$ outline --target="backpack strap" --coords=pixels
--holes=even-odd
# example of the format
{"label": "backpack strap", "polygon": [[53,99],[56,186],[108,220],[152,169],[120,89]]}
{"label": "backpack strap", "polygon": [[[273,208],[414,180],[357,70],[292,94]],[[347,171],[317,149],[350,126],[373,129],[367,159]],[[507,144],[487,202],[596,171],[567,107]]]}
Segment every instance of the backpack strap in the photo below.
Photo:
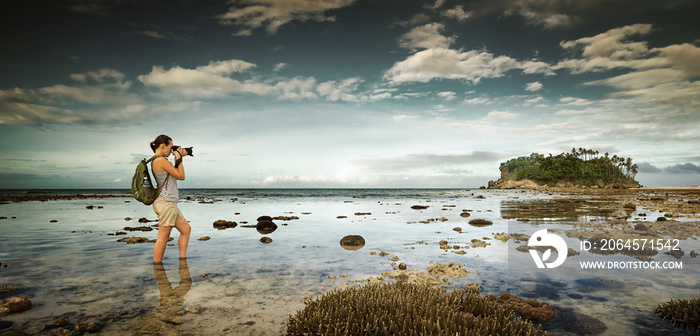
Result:
{"label": "backpack strap", "polygon": [[[168,181],[169,173],[166,172],[167,175],[163,183],[159,186],[158,187],[158,193],[160,193],[160,192],[164,186]],[[156,154],[146,161],[146,165],[147,164],[151,162],[157,158],[162,156],[157,154]],[[157,184],[157,180],[155,176],[155,173],[151,166],[151,171],[153,172],[154,178]]]}
{"label": "backpack strap", "polygon": [[146,161],[146,165],[147,164],[151,162],[158,157],[161,157],[161,155],[156,154]]}

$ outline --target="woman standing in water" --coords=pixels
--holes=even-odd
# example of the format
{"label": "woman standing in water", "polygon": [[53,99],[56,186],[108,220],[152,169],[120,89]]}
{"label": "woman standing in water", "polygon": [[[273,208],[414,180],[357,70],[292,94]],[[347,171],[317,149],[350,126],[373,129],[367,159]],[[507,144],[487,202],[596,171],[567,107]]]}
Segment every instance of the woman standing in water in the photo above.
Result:
{"label": "woman standing in water", "polygon": [[[191,229],[190,225],[178,207],[179,195],[177,180],[185,180],[185,172],[183,163],[181,162],[186,150],[181,147],[174,151],[172,151],[173,143],[171,138],[166,135],[160,135],[154,141],[150,143],[151,148],[158,157],[152,161],[152,171],[160,191],[160,196],[153,202],[153,208],[158,217],[158,235],[153,252],[153,259],[154,263],[161,263],[164,255],[165,249],[173,227],[175,227],[180,233],[178,241],[179,255],[180,259],[185,259],[187,255],[187,250]],[[167,159],[172,152],[175,155],[175,166]]]}

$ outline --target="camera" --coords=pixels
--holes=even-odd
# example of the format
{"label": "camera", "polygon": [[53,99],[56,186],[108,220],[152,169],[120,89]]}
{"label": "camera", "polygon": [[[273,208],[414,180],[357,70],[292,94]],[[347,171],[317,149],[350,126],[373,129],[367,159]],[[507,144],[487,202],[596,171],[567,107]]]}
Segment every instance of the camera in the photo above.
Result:
{"label": "camera", "polygon": [[[193,147],[185,148],[183,146],[183,148],[185,151],[186,155],[193,156]],[[172,147],[172,151],[177,151],[180,147],[181,146],[173,145]]]}

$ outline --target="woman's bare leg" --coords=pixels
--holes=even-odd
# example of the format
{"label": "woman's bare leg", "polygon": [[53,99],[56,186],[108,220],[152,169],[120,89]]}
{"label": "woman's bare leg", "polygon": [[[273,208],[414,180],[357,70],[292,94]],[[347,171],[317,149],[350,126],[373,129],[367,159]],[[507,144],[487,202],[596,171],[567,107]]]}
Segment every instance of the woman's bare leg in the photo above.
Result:
{"label": "woman's bare leg", "polygon": [[154,263],[158,263],[162,262],[165,250],[172,228],[171,226],[159,226],[158,231],[158,236],[154,247],[153,254],[153,259]]}
{"label": "woman's bare leg", "polygon": [[178,240],[179,255],[180,259],[185,259],[187,256],[187,249],[191,231],[191,227],[186,219],[183,218],[177,221],[176,221],[175,225],[176,229],[180,232],[180,236]]}

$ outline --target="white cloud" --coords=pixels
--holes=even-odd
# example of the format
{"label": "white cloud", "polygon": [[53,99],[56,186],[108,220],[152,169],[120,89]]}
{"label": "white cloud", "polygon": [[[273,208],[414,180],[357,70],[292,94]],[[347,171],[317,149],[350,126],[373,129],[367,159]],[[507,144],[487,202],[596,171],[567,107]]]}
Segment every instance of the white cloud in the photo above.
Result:
{"label": "white cloud", "polygon": [[525,100],[524,105],[528,106],[531,105],[544,101],[544,97],[540,96],[535,98]]}
{"label": "white cloud", "polygon": [[648,34],[651,30],[652,26],[649,24],[637,24],[633,25],[616,28],[592,37],[587,37],[572,41],[566,41],[559,43],[564,49],[571,49],[583,45],[583,50],[582,55],[587,58],[604,57],[608,57],[612,59],[627,59],[637,57],[643,55],[647,52],[647,46],[646,42],[626,42],[627,38],[634,35],[641,35]]}
{"label": "white cloud", "polygon": [[252,30],[261,27],[266,27],[266,31],[270,34],[275,34],[281,26],[292,21],[315,21],[319,22],[330,21],[335,21],[335,16],[326,16],[326,12],[351,5],[356,0],[326,0],[322,1],[314,0],[246,0],[242,1],[236,1],[234,6],[229,9],[227,13],[223,14],[218,17],[222,23],[229,25],[236,25],[244,27],[236,34],[240,35],[250,35]]}
{"label": "white cloud", "polygon": [[406,60],[396,63],[385,73],[384,77],[394,83],[411,82],[427,82],[434,79],[462,79],[477,83],[483,78],[490,78],[501,77],[505,71],[519,68],[519,62],[507,56],[494,57],[493,53],[481,52],[474,50],[466,52],[461,52],[451,49],[435,48],[421,51],[409,56]]}
{"label": "white cloud", "polygon": [[561,104],[572,105],[582,106],[591,104],[593,103],[589,100],[575,97],[565,97],[560,99]]}
{"label": "white cloud", "polygon": [[285,68],[289,65],[287,64],[282,62],[274,65],[273,70],[273,71],[277,72],[284,68]]}
{"label": "white cloud", "polygon": [[442,98],[443,98],[448,101],[454,100],[456,97],[456,93],[451,91],[447,91],[443,92],[439,92],[437,95]]}
{"label": "white cloud", "polygon": [[466,99],[463,102],[467,104],[477,105],[480,104],[489,104],[493,102],[490,99],[482,97],[476,97],[478,98]]}
{"label": "white cloud", "polygon": [[543,85],[541,83],[537,82],[534,82],[526,84],[525,90],[527,91],[534,92],[539,90],[542,89]]}
{"label": "white cloud", "polygon": [[442,14],[443,16],[456,19],[460,21],[470,18],[473,14],[473,12],[469,11],[465,12],[462,5],[458,5],[454,7],[454,8],[443,11]]}
{"label": "white cloud", "polygon": [[[277,78],[270,81],[264,81],[256,77],[245,80],[237,80],[230,76],[240,74],[256,67],[255,64],[239,60],[223,61],[211,62],[205,66],[200,66],[193,69],[188,69],[176,66],[167,70],[160,66],[154,66],[151,73],[137,77],[148,87],[157,88],[172,97],[199,98],[221,98],[237,94],[252,94],[261,96],[270,95],[276,95],[281,99],[314,99],[318,97],[316,93],[316,82],[313,77],[284,79]],[[285,63],[278,63],[274,68],[278,69],[284,67]]]}
{"label": "white cloud", "polygon": [[635,97],[637,104],[651,104],[668,108],[679,108],[683,111],[689,111],[700,106],[700,90],[697,84],[690,81],[700,76],[700,47],[688,43],[649,49],[646,41],[630,41],[631,37],[649,34],[652,30],[651,24],[636,24],[608,30],[600,34],[571,41],[560,42],[564,49],[581,50],[581,58],[561,61],[553,68],[568,69],[574,74],[590,72],[601,72],[614,69],[631,71],[608,78],[587,82],[586,85],[603,85],[612,87],[620,91],[607,94],[606,98],[618,98],[628,96]]}
{"label": "white cloud", "polygon": [[337,101],[339,100],[349,102],[358,102],[364,99],[363,97],[355,94],[359,85],[363,81],[359,78],[349,78],[341,81],[329,81],[319,84],[317,88],[319,94],[326,97],[329,101]]}
{"label": "white cloud", "polygon": [[[142,99],[137,95],[129,92],[132,83],[126,80],[124,75],[116,70],[108,69],[69,75],[77,84],[71,85],[60,84],[34,89],[25,89],[17,88],[10,90],[0,90],[0,123],[30,125],[51,123],[105,125],[130,118],[140,118],[144,112]],[[100,113],[95,113],[96,106],[100,109]]]}
{"label": "white cloud", "polygon": [[230,60],[226,61],[211,61],[207,66],[200,66],[194,69],[188,69],[176,66],[167,70],[160,66],[154,66],[149,74],[138,76],[138,79],[148,87],[158,88],[169,93],[179,96],[207,98],[222,97],[235,93],[253,93],[261,95],[268,93],[273,89],[268,85],[251,81],[243,82],[230,78],[229,75],[233,73],[239,73],[255,67],[254,64],[238,60]]}
{"label": "white cloud", "polygon": [[305,79],[301,78],[295,78],[278,82],[274,87],[279,94],[279,98],[284,99],[300,100],[301,99],[316,99],[318,96],[313,91],[316,86],[316,82],[314,78],[310,77]]}
{"label": "white cloud", "polygon": [[521,8],[515,12],[523,17],[529,25],[540,26],[546,29],[553,29],[561,27],[567,27],[572,25],[579,20],[574,16],[564,14],[549,12],[539,12],[526,8]]}
{"label": "white cloud", "polygon": [[444,25],[437,23],[430,23],[425,25],[413,28],[411,31],[403,35],[399,40],[399,46],[413,50],[421,48],[429,49],[432,48],[448,48],[454,41],[456,37],[446,37],[440,34],[439,31],[444,29]]}
{"label": "white cloud", "polygon": [[434,79],[447,79],[466,80],[477,84],[482,78],[494,78],[503,76],[505,72],[515,69],[519,69],[528,74],[537,74],[554,75],[552,68],[544,62],[530,61],[521,62],[507,56],[497,56],[486,51],[473,50],[464,52],[460,50],[451,49],[447,47],[453,42],[455,37],[448,38],[438,33],[443,27],[442,24],[433,23],[415,28],[401,38],[399,42],[401,46],[415,50],[419,48],[426,48],[408,56],[405,60],[397,62],[384,74],[384,78],[395,84],[407,82],[428,82]]}
{"label": "white cloud", "polygon": [[125,78],[124,74],[112,69],[104,68],[97,71],[90,71],[83,73],[70,74],[69,77],[73,80],[80,82],[86,82],[90,79],[98,83],[103,83],[115,81],[120,82]]}

